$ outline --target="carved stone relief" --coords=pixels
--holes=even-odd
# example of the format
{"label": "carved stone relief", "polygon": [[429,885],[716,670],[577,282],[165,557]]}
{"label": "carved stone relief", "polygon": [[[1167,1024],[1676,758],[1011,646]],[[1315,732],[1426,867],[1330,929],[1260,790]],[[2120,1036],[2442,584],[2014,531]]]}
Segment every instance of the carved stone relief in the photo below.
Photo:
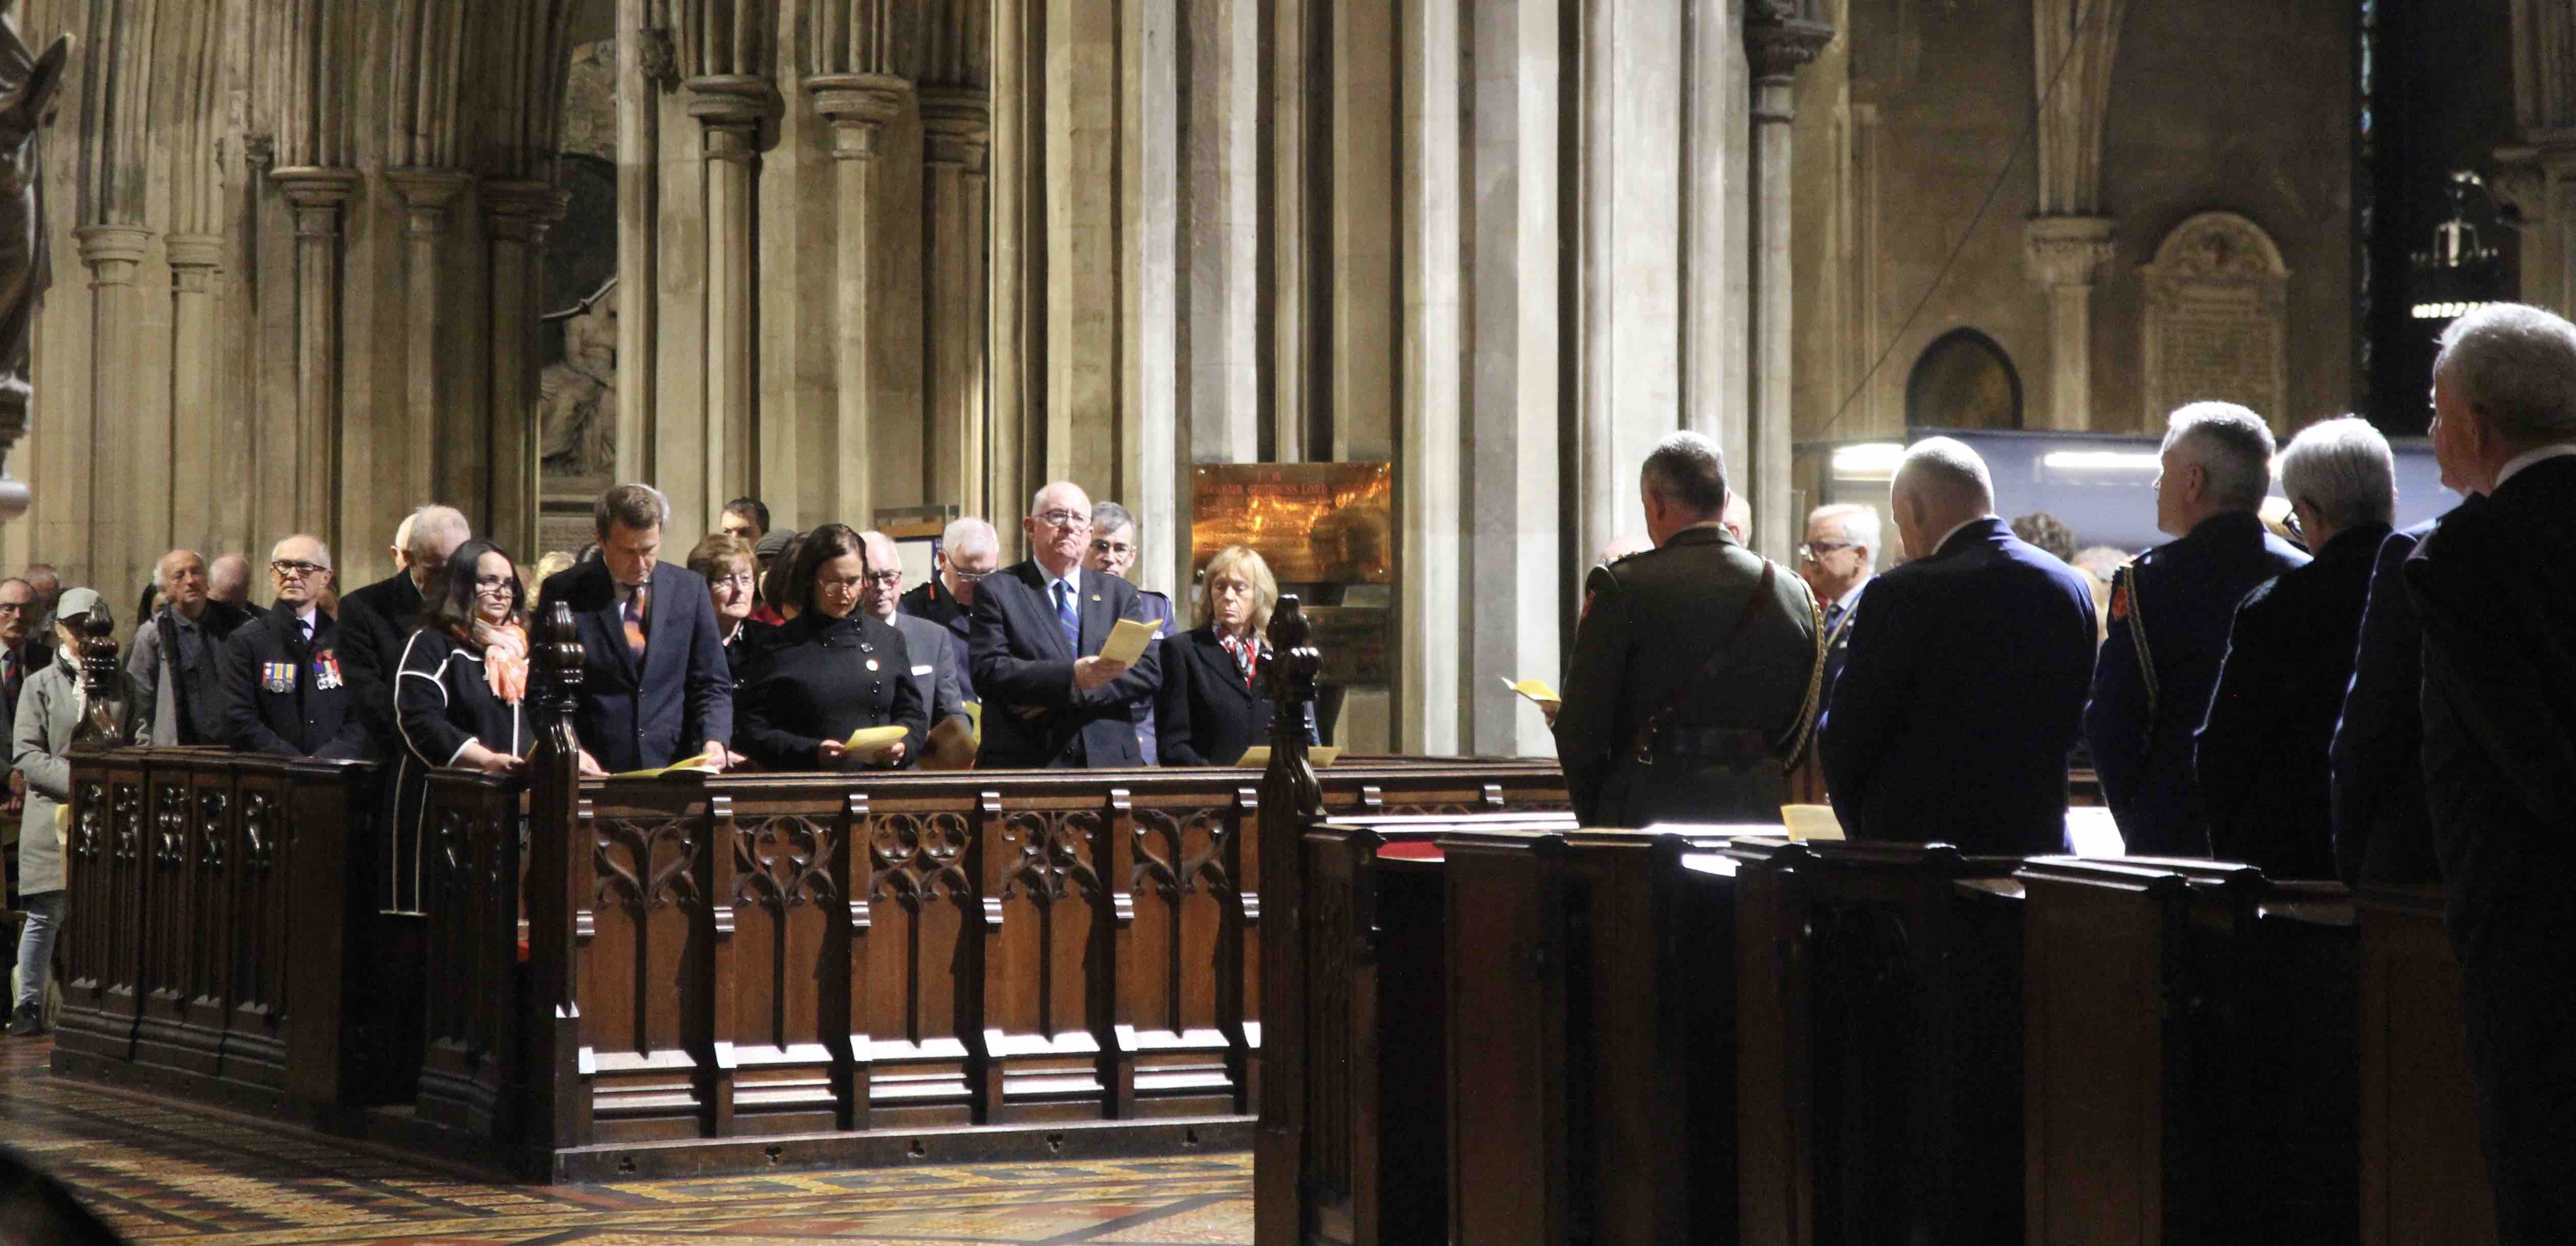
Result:
{"label": "carved stone relief", "polygon": [[2228,212],[2206,212],[2187,219],[2168,234],[2145,270],[2144,396],[2146,429],[2159,429],[2172,409],[2193,401],[2216,400],[2243,404],[2278,425],[2287,418],[2286,303],[2288,271],[2274,242],[2253,220]]}

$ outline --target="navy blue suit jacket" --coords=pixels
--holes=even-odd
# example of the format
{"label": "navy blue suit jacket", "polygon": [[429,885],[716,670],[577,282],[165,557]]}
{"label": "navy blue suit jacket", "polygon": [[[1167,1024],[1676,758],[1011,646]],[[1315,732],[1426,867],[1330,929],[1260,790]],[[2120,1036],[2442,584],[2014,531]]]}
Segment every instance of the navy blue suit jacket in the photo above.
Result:
{"label": "navy blue suit jacket", "polygon": [[1848,835],[1857,840],[1951,843],[1971,853],[2009,855],[2062,851],[2069,751],[2077,737],[2093,660],[2096,625],[2092,593],[2081,575],[2051,555],[2016,538],[2002,519],[1987,517],[1960,528],[1930,557],[1912,561],[1872,580],[1850,628],[1849,650],[1820,729],[1820,756],[1834,805]]}
{"label": "navy blue suit jacket", "polygon": [[[2237,607],[2256,586],[2311,561],[2293,545],[2269,533],[2252,511],[2210,516],[2185,536],[2142,553],[2115,581],[2111,618],[2084,714],[2084,730],[2104,792],[2130,855],[2203,857],[2211,852],[2210,831],[2195,768],[2195,736],[2207,714]],[[2152,657],[2152,671],[2140,660],[2140,630]]]}
{"label": "navy blue suit jacket", "polygon": [[2348,883],[2439,883],[2422,764],[2422,629],[2400,568],[2438,519],[2389,534],[2379,545],[2361,624],[2353,671],[2329,749],[2332,835],[2336,872]]}
{"label": "navy blue suit jacket", "polygon": [[1076,658],[1095,654],[1120,618],[1142,618],[1137,590],[1125,579],[1085,570],[1079,575],[1078,648],[1066,645],[1039,565],[1031,559],[994,573],[979,584],[971,610],[974,681],[983,698],[983,736],[977,768],[1113,767],[1141,765],[1141,750],[1131,707],[1142,701],[1150,707],[1160,686],[1159,644],[1150,644],[1129,671],[1098,689],[1077,693],[1071,681]]}
{"label": "navy blue suit jacket", "polygon": [[540,626],[557,600],[571,607],[583,652],[583,685],[574,723],[580,743],[605,770],[616,772],[664,766],[698,752],[707,740],[730,744],[733,732],[732,677],[704,578],[668,562],[658,563],[650,577],[646,652],[640,667],[626,640],[615,585],[604,562],[591,561],[554,576],[544,586],[536,615]]}

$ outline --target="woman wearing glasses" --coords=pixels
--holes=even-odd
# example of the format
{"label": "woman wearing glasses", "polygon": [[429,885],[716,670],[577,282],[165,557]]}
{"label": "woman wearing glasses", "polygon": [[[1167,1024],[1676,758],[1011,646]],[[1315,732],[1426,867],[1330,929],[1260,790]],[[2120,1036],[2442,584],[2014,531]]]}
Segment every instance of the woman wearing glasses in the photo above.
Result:
{"label": "woman wearing glasses", "polygon": [[426,861],[425,792],[430,769],[460,766],[499,775],[516,771],[534,743],[523,710],[529,675],[529,641],[523,625],[525,593],[511,558],[493,542],[477,539],[463,543],[427,584],[417,628],[407,642],[393,683],[400,742],[417,764],[400,768],[388,872],[389,905],[394,911],[419,912]]}
{"label": "woman wearing glasses", "polygon": [[706,579],[730,673],[739,681],[749,655],[763,645],[777,626],[751,618],[757,603],[754,587],[757,571],[754,545],[738,536],[721,532],[707,535],[688,553],[686,567]]}
{"label": "woman wearing glasses", "polygon": [[[926,709],[910,676],[911,663],[903,637],[893,626],[859,608],[866,589],[868,568],[859,534],[845,525],[832,523],[801,537],[782,586],[784,599],[802,609],[747,658],[738,678],[736,742],[745,754],[771,769],[848,769],[899,766],[918,752],[928,725]],[[904,737],[882,751],[853,753],[845,743],[856,730],[888,726],[902,726]]]}

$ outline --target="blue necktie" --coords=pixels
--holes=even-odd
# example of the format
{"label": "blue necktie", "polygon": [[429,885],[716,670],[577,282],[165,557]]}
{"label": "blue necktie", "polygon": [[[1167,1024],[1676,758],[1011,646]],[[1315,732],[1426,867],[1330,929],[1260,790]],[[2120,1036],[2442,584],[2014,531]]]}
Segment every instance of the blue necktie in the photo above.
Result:
{"label": "blue necktie", "polygon": [[1079,623],[1077,615],[1073,607],[1071,587],[1065,582],[1057,581],[1055,586],[1057,620],[1070,650],[1080,657]]}

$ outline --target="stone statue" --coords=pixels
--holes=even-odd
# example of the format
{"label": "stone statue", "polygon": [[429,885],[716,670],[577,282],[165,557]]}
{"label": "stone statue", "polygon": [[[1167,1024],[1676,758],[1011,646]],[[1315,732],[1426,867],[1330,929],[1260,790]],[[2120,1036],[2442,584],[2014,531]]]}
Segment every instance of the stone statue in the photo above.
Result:
{"label": "stone statue", "polygon": [[27,503],[27,487],[7,474],[7,454],[26,431],[30,395],[30,346],[36,308],[52,279],[40,192],[41,170],[37,132],[51,121],[71,43],[69,35],[56,38],[39,57],[25,45],[10,17],[0,12],[0,519],[23,512]]}
{"label": "stone statue", "polygon": [[546,366],[540,373],[538,411],[542,467],[547,473],[578,477],[613,475],[615,461],[614,432],[616,399],[617,293],[614,277],[564,321],[564,358]]}

